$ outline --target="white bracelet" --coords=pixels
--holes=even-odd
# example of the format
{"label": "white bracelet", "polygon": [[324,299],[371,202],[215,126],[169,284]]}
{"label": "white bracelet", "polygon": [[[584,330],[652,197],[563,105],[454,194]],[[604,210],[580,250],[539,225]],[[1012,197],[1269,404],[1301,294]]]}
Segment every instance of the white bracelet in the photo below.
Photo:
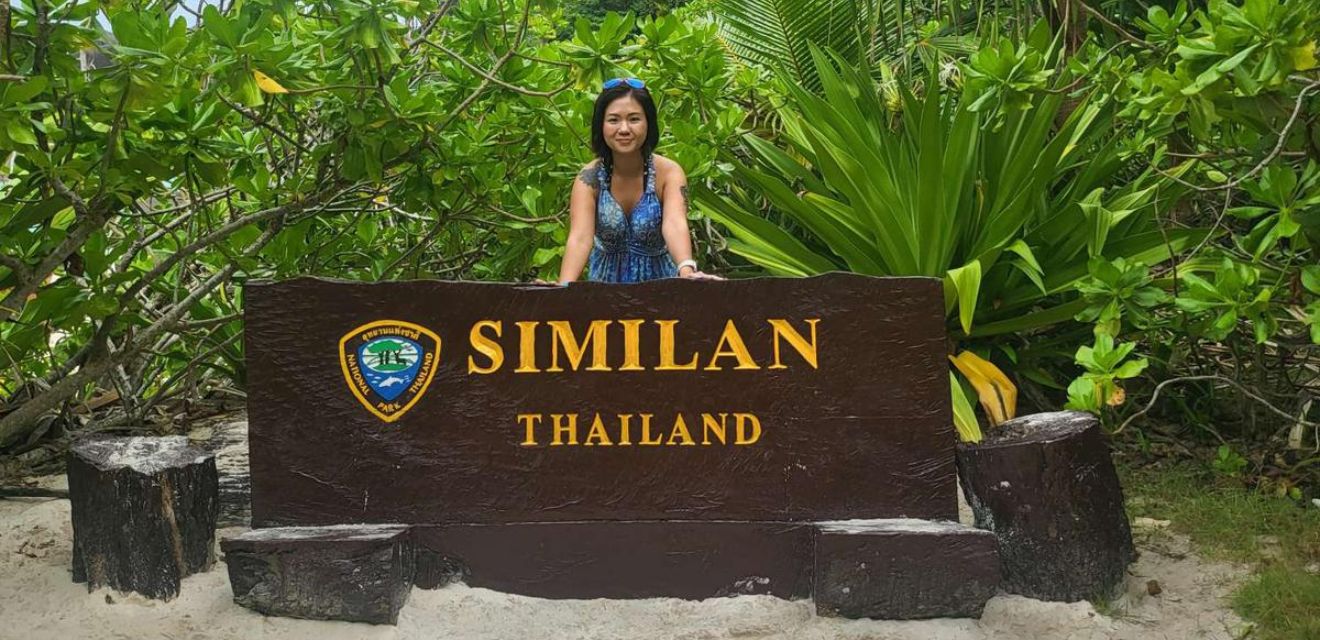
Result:
{"label": "white bracelet", "polygon": [[695,272],[699,271],[698,265],[696,261],[691,259],[687,259],[680,262],[677,266],[675,271],[679,271],[686,266],[691,266]]}

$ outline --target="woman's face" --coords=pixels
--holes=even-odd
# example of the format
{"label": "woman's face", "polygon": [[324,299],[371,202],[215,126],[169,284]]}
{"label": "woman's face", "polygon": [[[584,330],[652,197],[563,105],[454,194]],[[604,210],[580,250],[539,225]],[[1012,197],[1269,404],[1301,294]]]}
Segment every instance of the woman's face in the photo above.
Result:
{"label": "woman's face", "polygon": [[644,112],[639,102],[629,94],[615,100],[607,106],[603,124],[603,134],[607,145],[615,155],[639,152],[647,136],[647,124]]}

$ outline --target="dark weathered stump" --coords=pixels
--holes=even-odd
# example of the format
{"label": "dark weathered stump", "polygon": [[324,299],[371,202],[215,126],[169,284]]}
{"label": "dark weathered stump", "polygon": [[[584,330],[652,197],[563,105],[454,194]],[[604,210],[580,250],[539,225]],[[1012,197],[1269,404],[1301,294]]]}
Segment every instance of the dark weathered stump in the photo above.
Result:
{"label": "dark weathered stump", "polygon": [[213,551],[218,504],[218,479],[214,456],[191,446],[183,436],[88,439],[77,443],[70,448],[67,470],[73,529],[73,581],[88,583],[89,589],[105,586],[167,600],[178,595],[182,577],[209,569],[215,559]]}
{"label": "dark weathered stump", "polygon": [[1113,594],[1124,580],[1126,566],[1136,557],[1121,490],[1106,440],[1095,417],[1081,412],[1055,412],[1020,417],[990,431],[983,443],[958,445],[957,459],[963,490],[976,518],[977,526],[994,532],[999,539],[1006,591],[1048,601],[1072,601]]}
{"label": "dark weathered stump", "polygon": [[980,617],[987,600],[993,596],[1000,583],[1000,570],[996,539],[992,533],[950,522],[899,519],[846,521],[818,524],[816,537],[813,595],[818,615],[854,618],[908,619],[942,617]]}
{"label": "dark weathered stump", "polygon": [[236,603],[267,615],[301,618],[388,624],[395,624],[414,582],[414,552],[407,525],[339,525],[319,527],[295,527],[258,529],[221,541]]}

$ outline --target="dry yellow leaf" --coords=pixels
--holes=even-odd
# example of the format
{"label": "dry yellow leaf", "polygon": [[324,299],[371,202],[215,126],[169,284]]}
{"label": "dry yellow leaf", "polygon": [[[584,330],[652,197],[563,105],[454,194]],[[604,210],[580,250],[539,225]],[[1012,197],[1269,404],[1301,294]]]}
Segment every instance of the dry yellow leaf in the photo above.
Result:
{"label": "dry yellow leaf", "polygon": [[259,70],[253,70],[253,76],[260,90],[269,94],[284,94],[289,91],[276,81]]}
{"label": "dry yellow leaf", "polygon": [[950,360],[967,379],[976,391],[981,404],[993,426],[1015,417],[1016,407],[1017,389],[1002,371],[990,362],[969,351],[964,351],[955,357],[951,356]]}

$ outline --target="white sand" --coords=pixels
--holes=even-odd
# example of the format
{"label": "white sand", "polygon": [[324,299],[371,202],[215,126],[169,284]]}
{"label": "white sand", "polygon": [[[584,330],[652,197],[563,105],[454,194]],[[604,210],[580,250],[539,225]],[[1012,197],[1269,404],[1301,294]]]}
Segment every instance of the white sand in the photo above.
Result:
{"label": "white sand", "polygon": [[[545,600],[456,585],[433,591],[414,589],[396,627],[265,617],[234,604],[223,562],[207,573],[185,578],[179,598],[162,603],[103,589],[91,593],[69,578],[71,528],[66,500],[0,500],[0,639],[152,639],[191,640],[202,638],[331,640],[440,638],[447,639],[727,639],[970,640],[1231,639],[1243,625],[1222,600],[1244,574],[1243,568],[1204,562],[1187,552],[1186,541],[1159,531],[1137,532],[1143,557],[1130,568],[1129,594],[1113,605],[1118,617],[1101,616],[1089,603],[1049,603],[1004,594],[991,599],[981,620],[851,621],[815,617],[811,601],[787,601],[767,596],[745,596],[697,601],[670,599],[624,600]],[[1146,582],[1157,579],[1163,593],[1147,596]]]}

